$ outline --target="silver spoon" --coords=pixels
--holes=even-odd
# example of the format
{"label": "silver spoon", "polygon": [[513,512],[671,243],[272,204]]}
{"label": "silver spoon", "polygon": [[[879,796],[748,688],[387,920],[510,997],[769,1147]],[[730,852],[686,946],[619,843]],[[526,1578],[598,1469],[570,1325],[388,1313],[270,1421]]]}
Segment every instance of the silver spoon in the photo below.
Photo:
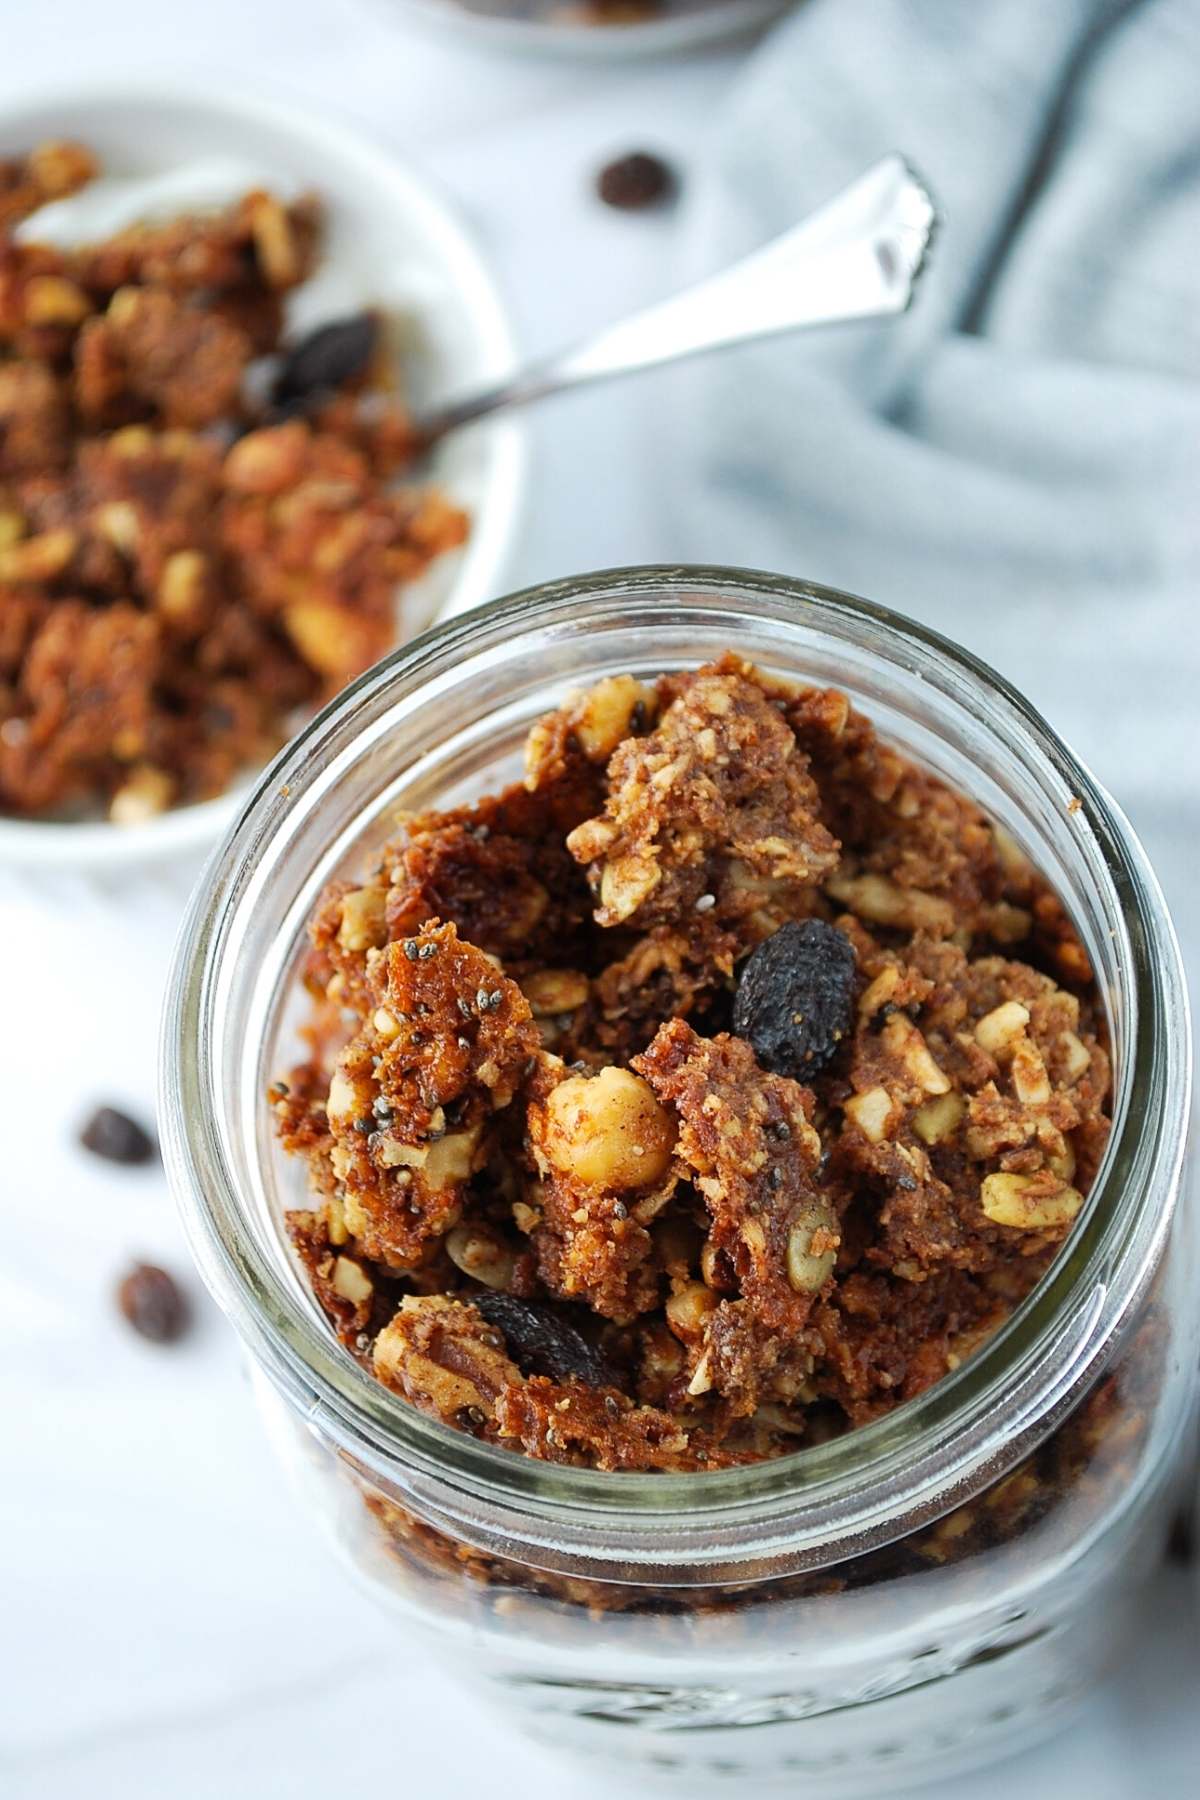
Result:
{"label": "silver spoon", "polygon": [[418,417],[415,423],[423,448],[431,445],[448,432],[503,407],[519,406],[561,391],[745,341],[807,327],[889,316],[905,311],[926,257],[937,217],[932,197],[902,156],[891,153],[800,224],[718,274],[563,351],[533,363],[495,385],[467,393]]}

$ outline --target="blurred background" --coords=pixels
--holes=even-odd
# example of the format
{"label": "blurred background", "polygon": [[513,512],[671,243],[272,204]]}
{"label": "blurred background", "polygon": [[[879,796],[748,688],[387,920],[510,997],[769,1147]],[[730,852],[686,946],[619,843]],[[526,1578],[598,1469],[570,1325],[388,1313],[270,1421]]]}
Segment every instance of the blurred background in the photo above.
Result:
{"label": "blurred background", "polygon": [[[504,585],[636,561],[709,560],[768,567],[841,585],[918,616],[978,651],[1031,696],[1126,807],[1159,869],[1194,971],[1200,934],[1196,889],[1200,378],[1200,8],[1116,0],[808,0],[761,37],[689,46],[695,22],[644,59],[587,42],[617,27],[592,24],[571,47],[521,47],[384,0],[213,0],[200,7],[58,0],[5,12],[0,108],[126,76],[276,96],[359,128],[421,167],[456,203],[499,281],[523,352],[552,348],[654,299],[783,229],[888,149],[908,152],[940,197],[947,222],[917,307],[902,325],[772,344],[557,401],[530,415],[530,491]],[[230,1334],[196,1286],[156,1163],[130,1169],[85,1155],[76,1133],[98,1102],[152,1121],[158,1010],[187,871],[110,894],[71,879],[2,885],[6,1254],[0,1260],[0,1374],[7,1416],[0,1495],[0,1792],[27,1800],[94,1795],[303,1796],[396,1783],[447,1792],[598,1797],[605,1779],[557,1765],[478,1712],[346,1583],[273,1465]],[[1056,1745],[966,1785],[969,1796],[1191,1792],[1200,1747],[1192,1570],[1170,1564],[1149,1596],[1143,1650]],[[131,1334],[111,1293],[138,1257],[175,1270],[192,1304],[192,1330],[162,1348]],[[638,208],[605,203],[597,172],[635,150],[664,160],[671,191]]]}

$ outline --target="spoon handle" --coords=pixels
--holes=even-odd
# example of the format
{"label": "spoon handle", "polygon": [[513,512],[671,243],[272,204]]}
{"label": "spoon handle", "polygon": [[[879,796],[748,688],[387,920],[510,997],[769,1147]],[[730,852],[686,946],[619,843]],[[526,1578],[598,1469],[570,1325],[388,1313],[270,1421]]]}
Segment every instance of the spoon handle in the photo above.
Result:
{"label": "spoon handle", "polygon": [[901,156],[895,153],[882,159],[803,222],[721,272],[491,386],[447,403],[415,423],[426,445],[457,427],[506,406],[517,406],[572,387],[644,369],[733,344],[801,328],[903,313],[926,257],[937,215],[930,193]]}

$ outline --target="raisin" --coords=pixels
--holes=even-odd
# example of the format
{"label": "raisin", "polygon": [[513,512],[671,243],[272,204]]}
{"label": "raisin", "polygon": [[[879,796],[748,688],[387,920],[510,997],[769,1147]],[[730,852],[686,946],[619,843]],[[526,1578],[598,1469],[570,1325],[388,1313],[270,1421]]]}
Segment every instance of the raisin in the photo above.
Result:
{"label": "raisin", "polygon": [[136,1264],[121,1282],[117,1291],[118,1305],[124,1317],[139,1335],[155,1343],[167,1343],[177,1340],[185,1332],[189,1319],[189,1310],[183,1293],[167,1271],[154,1265]]}
{"label": "raisin", "polygon": [[644,152],[634,152],[611,162],[598,173],[596,186],[599,196],[607,205],[623,210],[640,210],[664,203],[673,196],[676,184],[672,170],[660,157]]}
{"label": "raisin", "polygon": [[287,351],[274,384],[273,399],[282,408],[338,387],[365,374],[374,353],[379,324],[373,314],[366,312],[349,318],[332,322],[311,332]]}
{"label": "raisin", "polygon": [[157,1146],[153,1137],[137,1122],[116,1108],[101,1105],[91,1116],[79,1133],[79,1142],[92,1153],[107,1160],[126,1165],[139,1165],[152,1161],[157,1155]]}
{"label": "raisin", "polygon": [[1195,1560],[1196,1554],[1195,1532],[1192,1518],[1186,1511],[1180,1511],[1173,1519],[1168,1538],[1166,1552],[1169,1561],[1185,1566],[1189,1565]]}
{"label": "raisin", "polygon": [[524,1373],[542,1374],[560,1382],[576,1377],[591,1387],[620,1387],[620,1376],[600,1351],[587,1340],[579,1330],[551,1305],[521,1300],[502,1292],[488,1291],[469,1297],[477,1312],[503,1333],[510,1354]]}
{"label": "raisin", "polygon": [[805,1081],[827,1065],[854,1022],[856,963],[853,946],[841,932],[823,921],[812,919],[786,923],[754,951],[741,970],[733,1012],[733,1032],[750,1043],[761,1066],[771,1072]]}

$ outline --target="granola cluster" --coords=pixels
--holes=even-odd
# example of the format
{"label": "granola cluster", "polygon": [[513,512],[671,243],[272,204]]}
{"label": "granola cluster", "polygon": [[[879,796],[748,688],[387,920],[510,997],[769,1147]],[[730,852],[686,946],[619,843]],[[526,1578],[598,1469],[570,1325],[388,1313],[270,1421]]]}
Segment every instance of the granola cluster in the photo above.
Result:
{"label": "granola cluster", "polygon": [[96,172],[93,158],[79,145],[49,144],[0,164],[0,812],[33,818],[107,814],[122,823],[221,792],[241,769],[273,754],[297,712],[326,698],[396,642],[398,590],[466,536],[466,518],[439,493],[396,484],[414,452],[413,431],[389,384],[373,316],[335,322],[296,344],[285,339],[285,299],[313,270],[321,248],[321,208],[312,196],[287,204],[267,191],[250,192],[222,211],[138,225],[70,253],[14,231],[45,202],[76,191]]}
{"label": "granola cluster", "polygon": [[284,1146],[307,1157],[315,1205],[289,1221],[318,1298],[351,1351],[416,1407],[489,1441],[556,1461],[613,1469],[695,1469],[766,1458],[869,1421],[930,1386],[980,1346],[1042,1275],[1077,1215],[1105,1148],[1110,1073],[1101,1011],[1084,950],[1057,902],[1011,841],[965,797],[890,749],[838,691],[784,687],[730,654],[712,666],[645,685],[621,676],[574,697],[530,733],[524,783],[469,807],[406,817],[365,883],[332,887],[314,917],[305,979],[313,998],[309,1057],[271,1094]]}

